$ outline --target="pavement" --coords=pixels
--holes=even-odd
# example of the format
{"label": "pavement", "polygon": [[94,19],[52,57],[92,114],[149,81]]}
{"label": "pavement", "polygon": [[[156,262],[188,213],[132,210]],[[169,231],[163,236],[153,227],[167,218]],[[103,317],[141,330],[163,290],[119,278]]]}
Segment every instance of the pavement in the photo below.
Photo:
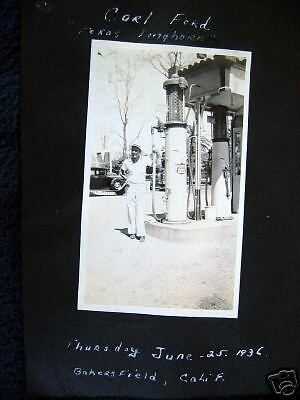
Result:
{"label": "pavement", "polygon": [[[235,271],[235,261],[237,226],[237,216],[232,221],[208,222],[202,221],[198,222],[199,240],[165,240],[148,234],[144,243],[130,239],[127,235],[127,219],[126,196],[100,196],[88,198],[89,215],[87,248],[85,265],[81,266],[82,292],[82,304],[100,307],[104,305],[121,306],[131,306],[185,310],[231,310],[233,306]],[[146,219],[151,220],[151,194],[148,192],[146,200]],[[156,192],[158,203],[163,204],[162,197],[164,193]],[[162,206],[158,211],[164,211]]]}

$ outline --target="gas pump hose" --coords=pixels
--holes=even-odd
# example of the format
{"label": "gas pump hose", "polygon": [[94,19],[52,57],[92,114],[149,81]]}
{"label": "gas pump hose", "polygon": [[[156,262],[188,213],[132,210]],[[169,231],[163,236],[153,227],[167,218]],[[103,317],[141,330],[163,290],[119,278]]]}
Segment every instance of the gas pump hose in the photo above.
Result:
{"label": "gas pump hose", "polygon": [[192,140],[194,137],[195,136],[191,136],[189,139],[189,145],[188,163],[189,182],[188,190],[187,203],[187,216],[189,219],[193,219],[189,210],[189,203],[191,191],[192,188],[192,193],[194,200],[195,198],[195,189],[193,183],[192,164],[192,151],[191,153],[192,145]]}
{"label": "gas pump hose", "polygon": [[208,206],[208,176],[206,173],[205,186],[205,198],[206,206]]}
{"label": "gas pump hose", "polygon": [[158,217],[156,211],[155,197],[156,181],[156,161],[157,157],[156,152],[154,145],[154,138],[153,140],[154,133],[154,129],[157,127],[152,126],[151,129],[152,150],[152,198],[152,210],[153,216],[156,221],[161,223],[165,221],[166,220],[166,216],[165,216],[161,218]]}
{"label": "gas pump hose", "polygon": [[162,223],[166,220],[166,216],[165,216],[161,218],[157,216],[156,209],[155,191],[156,185],[156,153],[153,149],[152,155],[153,153],[153,157],[152,176],[152,212],[154,217],[156,221]]}

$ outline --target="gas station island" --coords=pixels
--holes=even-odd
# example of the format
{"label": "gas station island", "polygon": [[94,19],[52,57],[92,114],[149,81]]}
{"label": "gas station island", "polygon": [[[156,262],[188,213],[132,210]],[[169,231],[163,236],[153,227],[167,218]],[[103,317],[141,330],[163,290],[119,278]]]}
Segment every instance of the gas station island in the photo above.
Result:
{"label": "gas station island", "polygon": [[[153,202],[153,216],[155,221],[148,220],[147,227],[149,234],[169,238],[178,236],[181,228],[189,236],[188,232],[193,231],[193,235],[197,235],[197,230],[209,226],[218,226],[211,221],[219,221],[232,220],[235,213],[239,212],[242,128],[245,85],[245,61],[235,57],[215,56],[198,62],[183,69],[175,68],[169,70],[170,77],[165,81],[163,86],[166,92],[168,110],[165,124],[152,127],[152,136],[156,132],[164,134],[165,140],[165,188],[166,210],[163,216],[157,217],[155,209],[155,198]],[[206,178],[205,186],[202,185],[203,177],[203,121],[205,116],[209,118],[212,128],[212,145],[208,152],[210,158],[206,165]],[[194,117],[194,123],[192,127],[188,126],[186,117],[192,110]],[[203,201],[201,191],[205,191],[205,205]],[[188,223],[192,223],[192,227],[184,226]],[[153,154],[154,165],[157,156]],[[207,198],[210,191],[210,204]],[[210,185],[208,185],[208,175],[210,180]],[[153,172],[157,168],[153,165]],[[167,235],[164,230],[170,231]]]}

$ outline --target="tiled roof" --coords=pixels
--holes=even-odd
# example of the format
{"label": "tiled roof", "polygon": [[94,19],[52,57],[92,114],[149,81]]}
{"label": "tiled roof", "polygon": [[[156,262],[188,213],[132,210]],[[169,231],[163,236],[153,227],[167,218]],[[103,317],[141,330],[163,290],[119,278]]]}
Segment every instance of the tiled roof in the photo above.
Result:
{"label": "tiled roof", "polygon": [[227,56],[223,55],[225,56],[204,55],[204,57],[200,57],[194,61],[194,63],[184,67],[179,71],[182,73],[189,71],[198,69],[200,67],[215,63],[217,60],[217,58],[223,58],[225,62],[233,63],[241,65],[245,65],[246,59],[243,57]]}

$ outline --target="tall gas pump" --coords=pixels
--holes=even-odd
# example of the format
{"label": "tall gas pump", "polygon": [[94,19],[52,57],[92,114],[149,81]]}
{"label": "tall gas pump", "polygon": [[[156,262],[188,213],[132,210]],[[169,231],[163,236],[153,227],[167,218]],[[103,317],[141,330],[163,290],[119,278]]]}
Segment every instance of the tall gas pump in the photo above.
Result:
{"label": "tall gas pump", "polygon": [[213,115],[214,119],[213,128],[212,167],[212,205],[216,207],[216,213],[217,219],[232,219],[231,210],[231,171],[229,153],[230,152],[229,145],[229,139],[227,135],[227,107],[222,105],[212,106]]}
{"label": "tall gas pump", "polygon": [[166,118],[165,129],[166,140],[165,143],[165,175],[166,209],[167,210],[166,221],[171,222],[183,223],[187,221],[187,135],[186,122],[184,122],[184,91],[188,86],[187,81],[182,77],[175,73],[169,79],[164,82],[163,86],[166,91],[166,96],[168,109]]}

